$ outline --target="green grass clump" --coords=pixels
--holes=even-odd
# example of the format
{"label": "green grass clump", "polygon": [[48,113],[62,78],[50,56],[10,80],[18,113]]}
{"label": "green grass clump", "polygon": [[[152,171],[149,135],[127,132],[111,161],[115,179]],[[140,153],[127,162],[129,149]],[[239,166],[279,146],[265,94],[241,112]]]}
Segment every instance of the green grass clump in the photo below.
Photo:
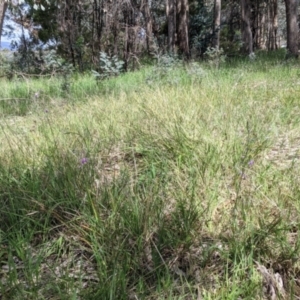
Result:
{"label": "green grass clump", "polygon": [[[217,69],[197,64],[149,68],[98,83],[89,76],[73,76],[68,91],[62,90],[63,81],[56,78],[0,83],[6,103],[1,109],[0,188],[1,208],[0,212],[1,268],[0,294],[2,299],[265,299],[269,297],[294,298],[300,296],[298,284],[300,246],[298,237],[299,219],[299,105],[300,90],[298,69],[289,62],[284,64],[278,57],[269,60],[258,57],[253,63],[243,61],[231,68],[227,63]],[[7,100],[28,99],[24,102]]]}

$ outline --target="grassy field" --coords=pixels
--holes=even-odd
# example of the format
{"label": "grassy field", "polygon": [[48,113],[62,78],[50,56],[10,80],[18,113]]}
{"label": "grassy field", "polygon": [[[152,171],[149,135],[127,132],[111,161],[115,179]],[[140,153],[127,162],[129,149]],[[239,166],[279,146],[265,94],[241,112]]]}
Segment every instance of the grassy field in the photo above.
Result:
{"label": "grassy field", "polygon": [[280,52],[270,57],[260,54],[255,61],[244,60],[228,62],[218,67],[207,64],[198,64],[145,67],[139,71],[98,83],[88,75],[60,79],[54,78],[27,79],[21,78],[0,81],[0,203],[0,299],[7,299],[270,299],[298,299],[300,295],[300,240],[298,236],[300,227],[300,170],[299,166],[300,144],[300,65],[294,61],[285,61]]}

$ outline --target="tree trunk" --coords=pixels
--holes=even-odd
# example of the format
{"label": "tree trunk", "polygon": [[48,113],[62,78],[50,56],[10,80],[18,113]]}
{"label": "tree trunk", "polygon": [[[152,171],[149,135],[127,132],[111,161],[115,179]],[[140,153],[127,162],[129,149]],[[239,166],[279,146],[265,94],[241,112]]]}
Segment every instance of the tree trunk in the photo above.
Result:
{"label": "tree trunk", "polygon": [[260,49],[266,49],[266,34],[268,22],[265,12],[263,12],[260,18],[260,30],[259,43],[257,45],[259,50]]}
{"label": "tree trunk", "polygon": [[155,47],[153,39],[153,24],[149,2],[148,0],[144,0],[142,11],[143,11],[146,25],[146,38],[147,50],[149,53],[154,50]]}
{"label": "tree trunk", "polygon": [[175,51],[175,47],[176,19],[176,0],[166,0],[166,11],[168,26],[168,49],[169,53],[174,53]]}
{"label": "tree trunk", "polygon": [[245,52],[249,54],[253,53],[253,40],[250,21],[251,9],[250,5],[249,0],[241,0],[241,23],[242,39],[244,44],[243,47]]}
{"label": "tree trunk", "polygon": [[269,37],[268,50],[274,50],[278,48],[277,41],[278,20],[278,7],[277,0],[271,0],[270,7],[270,26]]}
{"label": "tree trunk", "polygon": [[3,0],[0,0],[0,47],[1,45],[1,39],[3,27],[4,18],[7,7],[7,2]]}
{"label": "tree trunk", "polygon": [[214,3],[214,26],[213,31],[214,29],[213,47],[218,50],[219,50],[220,42],[220,29],[221,11],[221,0],[215,0]]}
{"label": "tree trunk", "polygon": [[189,7],[188,0],[177,0],[177,14],[178,20],[177,39],[179,51],[181,53],[186,57],[188,58],[190,53],[189,54],[189,49],[188,28],[188,13]]}
{"label": "tree trunk", "polygon": [[285,0],[286,9],[286,13],[287,33],[287,48],[289,52],[289,54],[295,57],[298,57],[298,34],[297,13],[297,0]]}
{"label": "tree trunk", "polygon": [[252,34],[253,38],[253,48],[258,49],[265,49],[265,40],[266,10],[267,9],[266,5],[267,5],[265,1],[257,0],[256,1],[255,6],[253,6],[253,10],[252,14],[253,22],[252,30],[253,30]]}

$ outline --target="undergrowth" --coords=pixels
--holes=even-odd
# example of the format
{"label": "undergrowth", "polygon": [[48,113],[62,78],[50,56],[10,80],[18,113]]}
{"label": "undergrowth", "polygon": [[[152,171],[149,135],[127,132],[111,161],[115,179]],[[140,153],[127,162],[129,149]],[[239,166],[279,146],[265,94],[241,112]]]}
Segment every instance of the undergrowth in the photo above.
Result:
{"label": "undergrowth", "polygon": [[98,83],[90,76],[72,76],[69,93],[63,93],[60,79],[46,79],[2,81],[0,169],[0,241],[1,274],[0,291],[2,299],[273,299],[294,299],[300,296],[298,259],[300,252],[298,235],[299,223],[299,105],[300,85],[297,65],[277,59],[263,60],[258,57],[255,61],[241,61],[238,69],[225,63],[216,68],[202,64],[167,66],[165,71],[160,65]]}

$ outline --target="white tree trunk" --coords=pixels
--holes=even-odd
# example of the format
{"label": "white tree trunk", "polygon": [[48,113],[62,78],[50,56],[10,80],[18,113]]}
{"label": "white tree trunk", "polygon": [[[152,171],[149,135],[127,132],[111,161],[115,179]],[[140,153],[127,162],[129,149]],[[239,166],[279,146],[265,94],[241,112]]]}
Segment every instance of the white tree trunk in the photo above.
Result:
{"label": "white tree trunk", "polygon": [[215,0],[214,3],[214,34],[213,43],[213,47],[219,50],[220,42],[220,36],[221,12],[221,0]]}

